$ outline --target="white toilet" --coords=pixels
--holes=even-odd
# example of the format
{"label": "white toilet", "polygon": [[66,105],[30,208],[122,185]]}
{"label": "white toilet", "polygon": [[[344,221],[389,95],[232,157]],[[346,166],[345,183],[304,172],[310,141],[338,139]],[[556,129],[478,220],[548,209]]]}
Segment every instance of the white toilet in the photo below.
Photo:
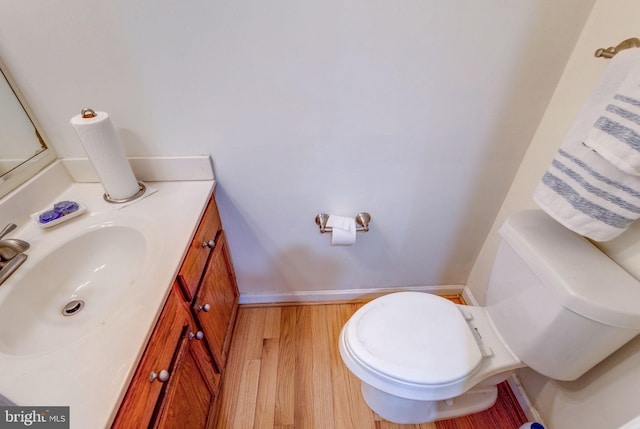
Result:
{"label": "white toilet", "polygon": [[487,291],[486,307],[457,305],[443,298],[422,292],[397,292],[375,299],[358,310],[343,327],[339,341],[340,354],[348,369],[361,380],[363,397],[369,406],[382,417],[395,423],[419,423],[456,417],[484,410],[493,405],[497,397],[497,384],[507,379],[513,369],[526,366],[548,377],[559,380],[574,380],[640,333],[640,283],[584,238],[568,230],[539,210],[514,213],[499,230],[502,238],[493,267]]}

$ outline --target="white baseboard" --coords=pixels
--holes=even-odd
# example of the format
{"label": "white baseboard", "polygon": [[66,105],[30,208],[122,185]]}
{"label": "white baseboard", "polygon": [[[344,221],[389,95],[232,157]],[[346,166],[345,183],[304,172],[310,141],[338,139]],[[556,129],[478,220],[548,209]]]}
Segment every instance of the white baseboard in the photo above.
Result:
{"label": "white baseboard", "polygon": [[543,421],[539,413],[530,400],[519,379],[516,373],[513,373],[507,381],[528,421],[533,422],[537,422],[543,425],[545,428],[548,427]]}
{"label": "white baseboard", "polygon": [[470,289],[469,288],[465,286],[461,294],[467,305],[477,306],[480,305],[476,298],[473,295]]}
{"label": "white baseboard", "polygon": [[441,295],[452,294],[462,294],[464,286],[450,285],[446,286],[420,286],[412,287],[357,289],[341,290],[301,291],[264,293],[249,293],[241,294],[239,300],[240,304],[269,304],[299,302],[314,302],[339,301],[374,298],[389,293],[401,291],[418,291]]}
{"label": "white baseboard", "polygon": [[[145,182],[164,181],[205,180],[214,180],[213,166],[209,156],[182,156],[180,157],[132,157],[128,158],[131,167],[137,180]],[[63,164],[76,182],[100,182],[95,170],[88,158],[62,158]]]}

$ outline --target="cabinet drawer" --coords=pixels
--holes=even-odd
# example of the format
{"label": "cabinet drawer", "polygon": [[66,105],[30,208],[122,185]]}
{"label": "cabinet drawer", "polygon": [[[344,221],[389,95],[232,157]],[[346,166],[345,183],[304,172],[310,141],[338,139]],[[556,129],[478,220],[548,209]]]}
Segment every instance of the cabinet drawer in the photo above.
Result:
{"label": "cabinet drawer", "polygon": [[[190,321],[190,315],[184,306],[182,298],[175,282],[166,302],[162,313],[151,336],[142,359],[135,373],[112,428],[129,428],[146,427],[151,420],[159,398],[165,385],[158,377],[162,370],[171,371],[172,362]],[[155,378],[151,379],[152,373],[156,374]]]}
{"label": "cabinet drawer", "polygon": [[184,261],[180,269],[178,276],[179,282],[188,301],[191,301],[195,295],[197,289],[205,266],[209,255],[214,245],[217,233],[221,230],[221,223],[217,207],[213,195],[210,200],[197,230],[188,250]]}

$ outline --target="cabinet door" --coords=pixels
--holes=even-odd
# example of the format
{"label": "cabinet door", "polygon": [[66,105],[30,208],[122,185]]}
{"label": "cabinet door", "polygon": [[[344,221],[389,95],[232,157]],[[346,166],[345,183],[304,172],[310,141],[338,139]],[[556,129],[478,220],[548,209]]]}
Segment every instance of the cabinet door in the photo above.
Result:
{"label": "cabinet door", "polygon": [[151,420],[164,385],[159,376],[162,370],[169,372],[172,362],[190,321],[189,311],[185,309],[179,289],[174,285],[147,346],[145,352],[132,380],[115,420],[112,428],[138,428],[147,427]]}
{"label": "cabinet door", "polygon": [[220,368],[223,369],[225,365],[232,331],[234,326],[239,294],[224,232],[221,232],[212,254],[195,301],[192,308],[200,323],[206,340]]}
{"label": "cabinet door", "polygon": [[167,389],[159,409],[158,417],[153,427],[165,429],[186,428],[207,428],[213,418],[212,412],[214,401],[218,391],[217,383],[220,376],[215,372],[213,363],[202,342],[185,336],[167,385]]}
{"label": "cabinet door", "polygon": [[197,289],[210,252],[214,245],[217,233],[221,228],[221,222],[213,195],[207,207],[191,243],[182,266],[178,275],[179,282],[188,301],[192,301]]}

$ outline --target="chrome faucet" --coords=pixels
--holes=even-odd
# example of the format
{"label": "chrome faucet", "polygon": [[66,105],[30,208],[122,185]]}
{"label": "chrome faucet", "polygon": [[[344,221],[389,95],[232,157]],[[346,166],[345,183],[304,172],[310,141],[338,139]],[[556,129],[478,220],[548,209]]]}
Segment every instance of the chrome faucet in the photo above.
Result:
{"label": "chrome faucet", "polygon": [[11,223],[6,226],[0,233],[0,285],[4,283],[17,268],[27,259],[27,255],[23,253],[31,246],[26,241],[13,238],[3,239],[4,236],[16,228],[16,225]]}

